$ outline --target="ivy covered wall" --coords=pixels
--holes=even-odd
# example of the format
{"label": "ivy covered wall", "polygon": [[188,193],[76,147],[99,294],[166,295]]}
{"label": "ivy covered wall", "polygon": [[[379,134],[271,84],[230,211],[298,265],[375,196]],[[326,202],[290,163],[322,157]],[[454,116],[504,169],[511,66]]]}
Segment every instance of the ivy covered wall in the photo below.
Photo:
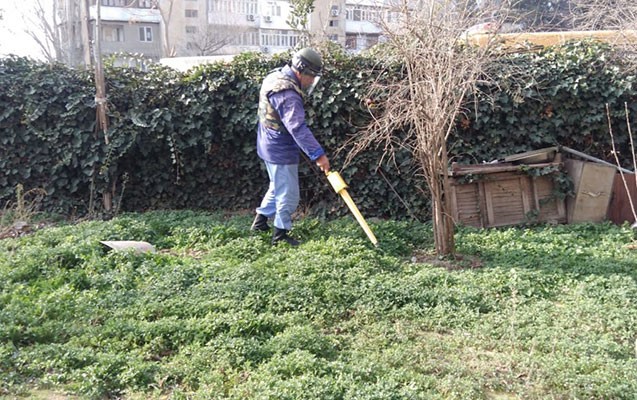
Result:
{"label": "ivy covered wall", "polygon": [[455,136],[451,140],[456,161],[479,162],[521,152],[559,144],[614,163],[607,114],[607,106],[610,111],[613,134],[624,166],[633,169],[625,110],[627,104],[631,121],[635,121],[637,110],[634,67],[624,63],[625,55],[611,50],[607,45],[584,41],[557,48],[548,48],[538,52],[514,53],[499,58],[488,73],[494,79],[491,83],[482,85],[480,94],[467,100],[467,113],[459,118]]}
{"label": "ivy covered wall", "polygon": [[[0,59],[0,205],[13,199],[16,184],[47,190],[45,206],[48,210],[81,215],[101,205],[101,192],[113,192],[115,206],[123,211],[165,208],[220,209],[234,210],[255,208],[266,187],[267,175],[255,150],[256,111],[259,85],[268,71],[287,62],[287,55],[268,59],[256,54],[243,54],[229,65],[211,64],[183,73],[155,65],[149,71],[115,68],[106,68],[109,124],[107,145],[104,135],[96,133],[93,73],[11,57]],[[533,53],[503,55],[488,74],[498,78],[482,88],[482,94],[468,100],[466,112],[461,116],[449,145],[453,162],[480,162],[559,143],[611,161],[606,105],[611,109],[614,134],[624,160],[630,160],[624,102],[634,111],[634,79],[610,49],[595,44],[577,43],[570,46]],[[407,151],[398,155],[395,163],[379,165],[383,149],[372,149],[341,170],[346,150],[340,147],[368,123],[370,115],[363,102],[367,85],[379,77],[374,58],[336,53],[326,56],[326,70],[319,86],[308,100],[307,113],[310,126],[331,157],[332,164],[350,185],[353,198],[366,216],[428,218],[429,208],[423,181],[418,178]],[[301,162],[302,205],[321,215],[347,212],[318,170],[308,162]]]}

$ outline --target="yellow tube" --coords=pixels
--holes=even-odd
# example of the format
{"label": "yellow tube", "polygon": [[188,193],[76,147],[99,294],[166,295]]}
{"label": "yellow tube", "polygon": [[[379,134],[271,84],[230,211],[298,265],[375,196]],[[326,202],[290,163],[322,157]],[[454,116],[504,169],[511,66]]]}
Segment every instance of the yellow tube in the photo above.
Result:
{"label": "yellow tube", "polygon": [[339,193],[348,206],[350,210],[354,215],[359,224],[363,229],[371,242],[377,247],[378,242],[375,236],[368,225],[355,204],[351,198],[347,190],[344,189]]}
{"label": "yellow tube", "polygon": [[337,171],[329,171],[327,175],[328,180],[336,192],[341,195],[341,196],[356,219],[359,224],[362,228],[371,242],[376,246],[379,244],[375,236],[363,217],[347,191],[347,185]]}

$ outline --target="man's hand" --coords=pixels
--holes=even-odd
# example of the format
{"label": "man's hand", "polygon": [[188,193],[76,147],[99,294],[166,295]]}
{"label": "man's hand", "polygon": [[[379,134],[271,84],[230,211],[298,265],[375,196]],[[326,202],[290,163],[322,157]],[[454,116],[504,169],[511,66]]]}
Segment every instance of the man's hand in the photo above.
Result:
{"label": "man's hand", "polygon": [[330,170],[330,165],[329,160],[326,155],[322,155],[315,161],[317,166],[325,173],[328,173]]}

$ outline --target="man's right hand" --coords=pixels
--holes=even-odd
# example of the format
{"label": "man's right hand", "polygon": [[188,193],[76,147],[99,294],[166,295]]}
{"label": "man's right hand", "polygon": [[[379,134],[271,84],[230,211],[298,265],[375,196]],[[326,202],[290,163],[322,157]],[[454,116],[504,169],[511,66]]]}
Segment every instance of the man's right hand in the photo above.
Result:
{"label": "man's right hand", "polygon": [[322,155],[315,161],[317,166],[325,173],[327,174],[330,170],[330,165],[329,160],[326,155]]}

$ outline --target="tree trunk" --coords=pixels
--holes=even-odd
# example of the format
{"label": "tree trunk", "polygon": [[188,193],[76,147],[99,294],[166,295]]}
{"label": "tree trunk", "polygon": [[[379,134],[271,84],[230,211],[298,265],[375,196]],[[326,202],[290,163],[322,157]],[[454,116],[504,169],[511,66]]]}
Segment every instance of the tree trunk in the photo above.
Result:
{"label": "tree trunk", "polygon": [[434,241],[437,254],[441,256],[447,256],[455,254],[454,228],[454,224],[452,216],[448,192],[444,189],[446,180],[448,183],[448,177],[441,177],[438,183],[440,187],[436,188],[442,192],[440,196],[432,196],[432,211],[433,223]]}
{"label": "tree trunk", "polygon": [[455,253],[454,231],[455,226],[452,215],[452,210],[450,196],[451,185],[449,180],[448,171],[448,159],[447,154],[446,137],[438,137],[438,145],[434,146],[439,152],[436,157],[432,157],[433,166],[430,172],[430,178],[432,198],[432,214],[435,246],[436,252],[439,256],[449,256]]}

